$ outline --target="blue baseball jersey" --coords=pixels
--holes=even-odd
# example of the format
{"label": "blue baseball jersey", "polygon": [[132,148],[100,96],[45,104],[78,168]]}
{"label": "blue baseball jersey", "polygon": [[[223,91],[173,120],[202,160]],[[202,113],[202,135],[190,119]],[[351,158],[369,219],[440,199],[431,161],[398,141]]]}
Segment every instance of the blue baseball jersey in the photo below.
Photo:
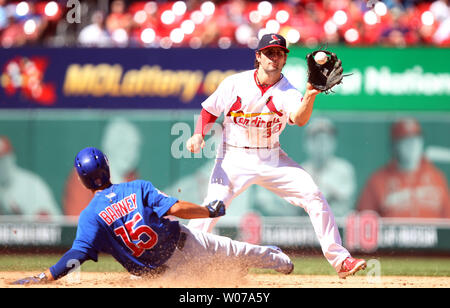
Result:
{"label": "blue baseball jersey", "polygon": [[137,180],[132,182],[118,184],[114,184],[101,192],[97,192],[89,204],[80,214],[76,238],[71,248],[86,253],[92,260],[97,261],[99,252],[110,254],[130,272],[138,274],[158,267],[166,262],[174,252],[180,236],[180,227],[178,222],[162,217],[178,199],[168,196],[158,190],[148,181]]}

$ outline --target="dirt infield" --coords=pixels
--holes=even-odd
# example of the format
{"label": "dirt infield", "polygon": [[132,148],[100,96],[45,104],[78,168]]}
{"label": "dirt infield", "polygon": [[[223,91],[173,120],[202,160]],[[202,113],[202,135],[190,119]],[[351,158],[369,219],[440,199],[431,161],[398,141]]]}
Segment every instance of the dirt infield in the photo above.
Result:
{"label": "dirt infield", "polygon": [[[450,277],[422,277],[400,276],[390,276],[382,277],[378,280],[364,276],[352,276],[344,280],[340,279],[336,276],[276,275],[266,274],[250,274],[239,280],[218,282],[216,281],[182,281],[170,279],[133,279],[128,273],[101,273],[85,272],[78,275],[68,276],[58,281],[45,285],[31,286],[29,287],[60,288],[131,288],[135,287],[148,288],[171,288],[175,287],[184,288],[275,288],[450,288]],[[0,288],[17,287],[24,287],[22,286],[11,286],[10,282],[20,278],[36,274],[35,272],[2,272],[0,279]]]}

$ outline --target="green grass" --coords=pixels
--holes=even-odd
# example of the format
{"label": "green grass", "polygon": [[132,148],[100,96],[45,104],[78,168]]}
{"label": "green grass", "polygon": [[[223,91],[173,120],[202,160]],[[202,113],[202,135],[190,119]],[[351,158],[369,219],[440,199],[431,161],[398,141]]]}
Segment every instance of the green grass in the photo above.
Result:
{"label": "green grass", "polygon": [[[62,255],[50,254],[40,254],[34,255],[28,254],[22,255],[14,254],[12,255],[0,255],[0,271],[41,271],[55,264]],[[82,270],[89,272],[116,272],[125,271],[122,266],[111,257],[105,255],[101,255],[98,262],[88,261],[82,265]]]}
{"label": "green grass", "polygon": [[[445,276],[450,277],[450,258],[412,257],[380,257],[375,259],[365,258],[369,261],[367,270],[360,274],[365,275],[369,271],[381,270],[381,276]],[[0,271],[41,271],[53,265],[58,261],[60,256],[52,254],[38,255],[0,255]],[[335,275],[335,271],[323,257],[295,257],[293,260],[295,264],[295,269],[293,274],[306,275]],[[82,270],[88,272],[120,272],[125,270],[111,256],[101,255],[98,262],[88,261],[82,265]],[[275,273],[274,271],[262,270],[252,270],[252,273]]]}
{"label": "green grass", "polygon": [[[365,271],[358,273],[361,275],[366,275],[370,271],[373,273],[380,272],[382,276],[443,276],[450,277],[450,258],[411,257],[386,257],[370,258],[364,257],[368,263],[368,266]],[[306,275],[336,275],[335,271],[323,257],[297,257],[292,259],[295,265],[293,274]],[[257,272],[262,272],[258,270]]]}

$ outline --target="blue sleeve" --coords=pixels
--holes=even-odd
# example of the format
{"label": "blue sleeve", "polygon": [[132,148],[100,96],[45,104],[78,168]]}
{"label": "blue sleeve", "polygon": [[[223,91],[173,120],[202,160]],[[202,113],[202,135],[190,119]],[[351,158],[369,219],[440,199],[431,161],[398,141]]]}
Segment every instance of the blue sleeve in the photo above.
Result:
{"label": "blue sleeve", "polygon": [[78,225],[76,237],[72,245],[72,249],[83,252],[88,255],[91,260],[97,261],[98,257],[98,253],[101,249],[103,243],[107,241],[104,235],[100,225],[96,219],[96,215],[91,212],[85,210],[80,214]]}
{"label": "blue sleeve", "polygon": [[178,199],[167,195],[156,188],[149,182],[143,181],[142,183],[144,200],[147,204],[145,205],[152,207],[154,212],[159,216],[157,217],[162,217],[178,200]]}
{"label": "blue sleeve", "polygon": [[54,279],[56,280],[66,275],[70,271],[78,267],[84,262],[89,259],[89,256],[83,252],[71,249],[65,253],[58,262],[49,269]]}

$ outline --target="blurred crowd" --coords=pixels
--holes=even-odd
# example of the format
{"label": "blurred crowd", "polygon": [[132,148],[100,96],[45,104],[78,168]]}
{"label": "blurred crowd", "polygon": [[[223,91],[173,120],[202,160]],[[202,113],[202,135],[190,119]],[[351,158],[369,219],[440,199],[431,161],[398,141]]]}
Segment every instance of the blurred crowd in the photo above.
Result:
{"label": "blurred crowd", "polygon": [[217,1],[143,1],[105,0],[16,1],[0,0],[0,34],[2,48],[26,46],[71,47],[75,46],[96,47],[138,47],[161,48],[184,47],[198,48],[203,47],[215,47],[226,48],[247,46],[254,49],[259,37],[268,32],[275,32],[284,35],[291,45],[305,45],[310,47],[326,44],[343,44],[361,46],[370,46],[374,45],[403,47],[407,46],[428,45],[444,47],[450,46],[450,11],[449,0],[320,0],[252,1],[235,0]]}

